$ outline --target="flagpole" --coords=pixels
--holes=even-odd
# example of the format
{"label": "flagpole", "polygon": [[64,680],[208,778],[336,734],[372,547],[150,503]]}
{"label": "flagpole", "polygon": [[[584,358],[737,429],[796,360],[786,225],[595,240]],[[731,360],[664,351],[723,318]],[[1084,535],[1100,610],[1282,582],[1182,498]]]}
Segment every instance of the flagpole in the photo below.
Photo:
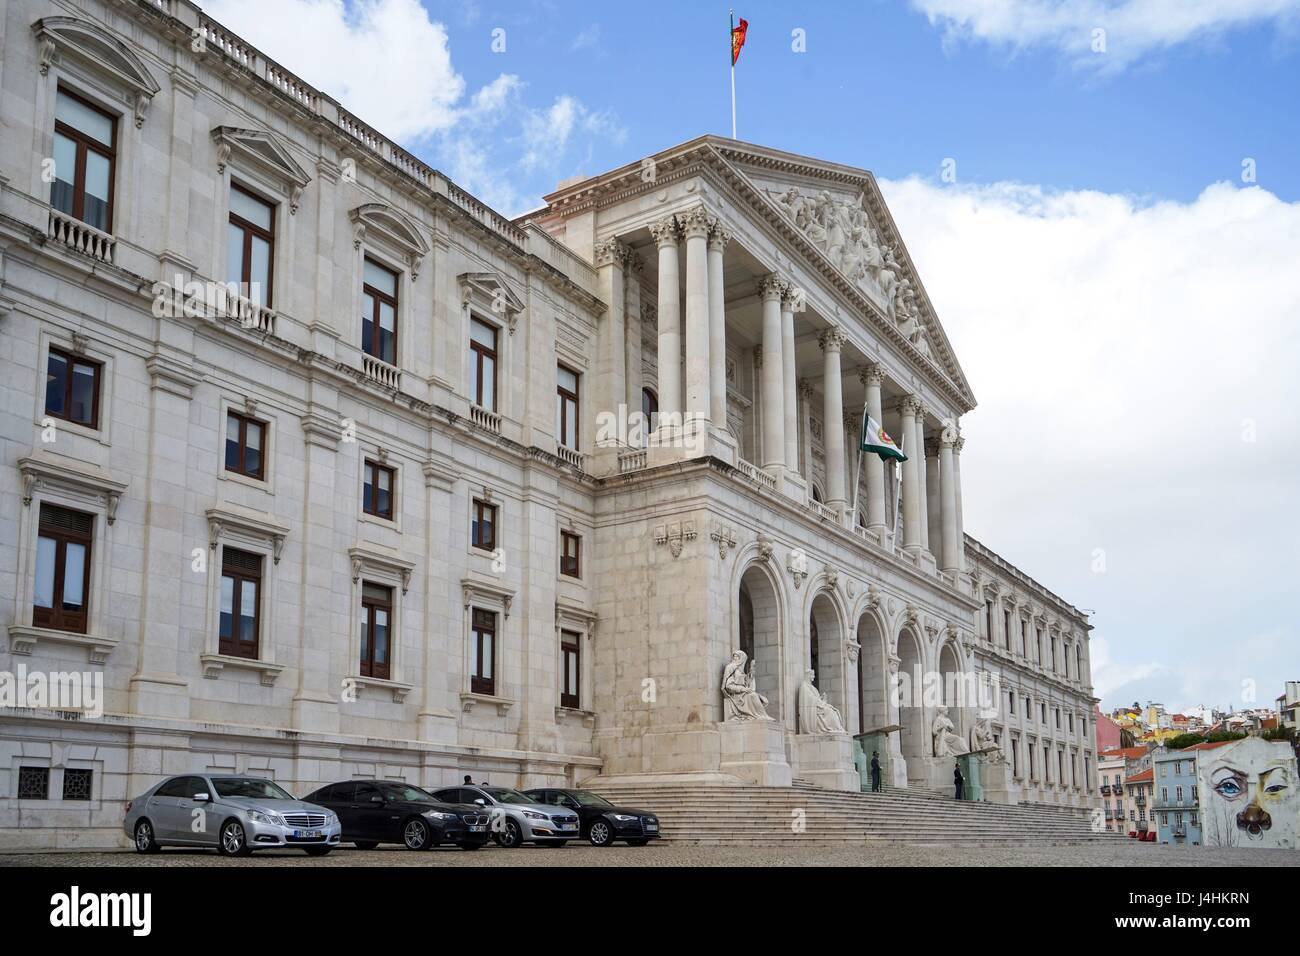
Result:
{"label": "flagpole", "polygon": [[861,481],[861,470],[863,453],[860,439],[854,476],[854,491],[850,530],[855,530],[857,527],[857,523],[859,500],[859,493]]}
{"label": "flagpole", "polygon": [[[897,551],[899,512],[901,496],[899,486],[901,480],[899,474],[899,463],[894,460],[891,464],[894,480],[894,509],[892,533],[895,547]],[[905,446],[907,442],[907,436],[904,432],[899,443],[899,450],[906,456]]]}
{"label": "flagpole", "polygon": [[[731,95],[732,139],[737,139],[736,107],[735,76],[735,56],[733,51],[734,33],[729,31],[729,47]],[[730,10],[730,23],[731,31],[734,31],[734,10]]]}

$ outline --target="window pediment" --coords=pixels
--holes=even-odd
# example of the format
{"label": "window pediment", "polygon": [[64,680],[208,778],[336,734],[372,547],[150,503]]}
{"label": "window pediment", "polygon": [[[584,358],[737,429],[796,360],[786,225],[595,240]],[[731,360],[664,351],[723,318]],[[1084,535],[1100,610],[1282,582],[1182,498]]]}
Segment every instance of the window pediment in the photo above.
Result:
{"label": "window pediment", "polygon": [[416,279],[423,259],[429,253],[429,246],[412,220],[393,207],[379,203],[368,203],[351,210],[348,215],[353,224],[354,236],[354,247],[359,249],[363,241],[372,237],[385,242],[401,253],[411,271],[412,280]]}
{"label": "window pediment", "polygon": [[89,22],[70,17],[45,17],[33,23],[32,28],[39,45],[39,67],[41,75],[46,75],[51,64],[58,58],[66,57],[75,60],[99,73],[133,94],[136,128],[142,127],[150,103],[160,90],[160,86],[139,56],[110,34]]}
{"label": "window pediment", "polygon": [[491,272],[467,273],[459,274],[458,281],[461,287],[462,302],[467,305],[476,304],[489,314],[504,318],[510,334],[514,334],[519,316],[524,307],[522,299],[514,292],[499,274]]}
{"label": "window pediment", "polygon": [[42,450],[19,461],[18,465],[23,481],[23,504],[30,505],[35,491],[47,488],[71,495],[91,506],[103,505],[108,525],[114,523],[118,503],[129,484],[115,478],[94,465]]}
{"label": "window pediment", "polygon": [[302,191],[311,180],[310,176],[292,157],[286,148],[270,133],[226,126],[217,126],[210,132],[217,145],[218,173],[223,173],[230,160],[236,157],[242,162],[249,164],[252,168],[282,183],[290,198],[290,213],[296,213]]}

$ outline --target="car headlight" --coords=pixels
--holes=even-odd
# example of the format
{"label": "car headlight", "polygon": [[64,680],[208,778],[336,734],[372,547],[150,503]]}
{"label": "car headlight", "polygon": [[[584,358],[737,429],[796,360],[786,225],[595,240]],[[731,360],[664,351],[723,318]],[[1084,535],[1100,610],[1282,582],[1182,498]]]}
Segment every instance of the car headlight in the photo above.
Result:
{"label": "car headlight", "polygon": [[543,813],[526,810],[522,814],[528,819],[532,819],[550,822],[550,817]]}
{"label": "car headlight", "polygon": [[443,821],[449,821],[457,819],[456,814],[431,810],[425,812],[425,816],[431,819]]}
{"label": "car headlight", "polygon": [[615,821],[622,822],[630,822],[634,821],[638,818],[633,815],[620,814],[616,813],[611,815]]}
{"label": "car headlight", "polygon": [[279,826],[283,826],[284,822],[278,814],[267,811],[251,810],[248,815],[252,821],[265,824]]}
{"label": "car headlight", "polygon": [[327,811],[325,820],[326,822],[326,826],[332,826],[338,824],[339,820],[336,814],[331,811]]}

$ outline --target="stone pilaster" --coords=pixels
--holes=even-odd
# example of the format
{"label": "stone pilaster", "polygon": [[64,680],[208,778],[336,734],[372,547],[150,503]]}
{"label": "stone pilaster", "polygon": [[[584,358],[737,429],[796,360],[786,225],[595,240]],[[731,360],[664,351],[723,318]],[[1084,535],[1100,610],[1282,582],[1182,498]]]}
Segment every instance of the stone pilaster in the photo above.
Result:
{"label": "stone pilaster", "polygon": [[953,456],[954,437],[945,430],[940,442],[940,460],[942,495],[942,570],[947,573],[960,574],[964,572],[964,557],[958,533],[956,501],[956,482],[954,477]]}
{"label": "stone pilaster", "polygon": [[785,464],[791,475],[799,472],[797,386],[795,359],[794,320],[795,295],[792,288],[787,287],[786,293],[782,296],[781,304],[785,449]]}
{"label": "stone pilaster", "polygon": [[595,264],[597,269],[600,295],[608,307],[599,327],[598,340],[597,383],[595,391],[596,412],[617,415],[618,407],[626,399],[626,343],[624,285],[624,266],[629,249],[614,237],[597,242],[595,249]]}
{"label": "stone pilaster", "polygon": [[723,431],[727,429],[726,341],[725,320],[724,258],[726,247],[731,237],[729,232],[719,224],[715,223],[708,237],[708,279],[710,419],[714,428]]}
{"label": "stone pilaster", "polygon": [[625,367],[625,398],[628,414],[639,413],[642,407],[642,393],[644,386],[642,363],[641,287],[640,278],[643,266],[640,256],[630,250],[625,261],[624,276]]}
{"label": "stone pilaster", "polygon": [[[864,457],[867,488],[867,528],[883,542],[886,523],[885,504],[885,464],[878,455],[869,454]],[[872,364],[865,367],[860,374],[860,378],[866,389],[866,405],[869,416],[879,424],[883,422],[881,389],[885,374],[883,367],[877,364]]]}
{"label": "stone pilaster", "polygon": [[939,441],[935,439],[925,440],[925,520],[923,524],[923,544],[938,557],[941,551],[942,533],[942,493],[940,472]]}
{"label": "stone pilaster", "polygon": [[904,549],[911,555],[918,556],[922,548],[920,525],[920,496],[919,479],[921,455],[913,441],[918,417],[921,413],[921,401],[914,395],[910,395],[901,402],[902,422],[902,433],[908,437],[908,448],[904,449],[907,459],[903,464],[902,495],[903,538]]}
{"label": "stone pilaster", "polygon": [[710,317],[708,266],[708,237],[714,222],[702,205],[691,208],[681,219],[686,246],[686,421],[697,427],[707,423],[711,416]]}

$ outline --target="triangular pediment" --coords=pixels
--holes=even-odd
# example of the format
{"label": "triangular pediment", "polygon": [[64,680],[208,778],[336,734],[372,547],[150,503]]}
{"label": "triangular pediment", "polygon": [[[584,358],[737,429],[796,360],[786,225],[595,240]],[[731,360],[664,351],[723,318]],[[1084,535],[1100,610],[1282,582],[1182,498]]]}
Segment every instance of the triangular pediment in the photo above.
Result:
{"label": "triangular pediment", "polygon": [[869,171],[715,137],[707,137],[718,154],[751,188],[753,200],[772,212],[800,238],[806,256],[824,271],[827,267],[873,305],[911,346],[917,360],[935,367],[973,404],[973,395],[874,178]]}
{"label": "triangular pediment", "polygon": [[32,30],[40,43],[41,72],[45,73],[54,55],[72,57],[118,81],[120,85],[148,99],[156,95],[160,87],[140,57],[118,39],[92,23],[72,17],[46,17],[32,23]]}
{"label": "triangular pediment", "polygon": [[241,159],[252,163],[266,173],[290,186],[302,189],[310,182],[311,177],[292,157],[286,148],[267,132],[218,125],[212,131],[212,137],[218,143],[219,151],[226,150],[239,155]]}

